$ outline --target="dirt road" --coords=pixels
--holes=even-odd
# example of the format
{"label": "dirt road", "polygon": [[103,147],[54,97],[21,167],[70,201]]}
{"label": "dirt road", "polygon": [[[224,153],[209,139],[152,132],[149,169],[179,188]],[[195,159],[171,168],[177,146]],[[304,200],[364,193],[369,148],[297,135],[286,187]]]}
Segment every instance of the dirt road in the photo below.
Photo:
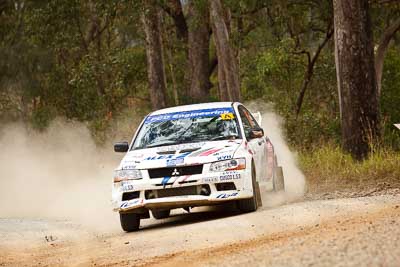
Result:
{"label": "dirt road", "polygon": [[78,225],[63,221],[7,219],[0,219],[0,266],[150,266],[323,266],[400,266],[400,194],[396,193],[369,197],[310,201],[294,203],[272,208],[265,207],[255,213],[240,214],[224,206],[225,211],[199,211],[188,214],[176,214],[171,218],[159,221],[153,220],[144,220],[141,231],[127,234],[120,231],[117,219],[114,228],[103,232],[95,232]]}

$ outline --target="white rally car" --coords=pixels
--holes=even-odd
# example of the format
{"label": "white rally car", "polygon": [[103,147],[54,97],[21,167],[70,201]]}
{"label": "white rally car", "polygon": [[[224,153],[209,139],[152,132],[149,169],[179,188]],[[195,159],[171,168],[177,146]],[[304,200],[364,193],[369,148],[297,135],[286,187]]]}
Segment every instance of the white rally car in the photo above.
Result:
{"label": "white rally car", "polygon": [[146,116],[136,132],[131,143],[125,142],[116,143],[113,148],[117,152],[127,152],[115,172],[112,199],[114,210],[119,212],[122,229],[126,231],[133,231],[139,228],[141,218],[150,218],[149,209],[156,219],[169,217],[171,209],[180,208],[190,209],[191,207],[213,205],[235,200],[238,207],[243,212],[255,211],[261,204],[261,193],[272,189],[276,191],[284,190],[284,182],[282,170],[277,164],[273,146],[261,127],[261,114],[256,114],[258,122],[242,103],[221,102],[173,107],[155,111]]}

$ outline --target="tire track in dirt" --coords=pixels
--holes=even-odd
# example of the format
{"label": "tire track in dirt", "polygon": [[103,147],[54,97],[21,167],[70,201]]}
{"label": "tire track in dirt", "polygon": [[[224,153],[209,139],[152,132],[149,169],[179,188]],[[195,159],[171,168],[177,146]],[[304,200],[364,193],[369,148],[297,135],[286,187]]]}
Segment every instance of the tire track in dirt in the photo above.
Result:
{"label": "tire track in dirt", "polygon": [[127,265],[133,264],[136,266],[162,266],[166,267],[181,266],[205,266],[214,265],[219,266],[226,265],[231,266],[239,264],[231,262],[232,256],[245,257],[249,257],[254,250],[259,250],[264,249],[267,258],[268,251],[265,247],[271,248],[278,247],[284,247],[286,243],[293,239],[298,239],[310,235],[317,236],[321,239],[328,239],[344,229],[349,235],[360,227],[390,217],[394,217],[398,218],[400,214],[399,205],[386,208],[378,212],[368,213],[344,219],[341,217],[336,217],[330,218],[332,222],[326,222],[312,226],[308,226],[304,227],[300,226],[298,230],[286,232],[285,231],[269,235],[262,235],[261,237],[242,242],[228,244],[216,247],[208,248],[197,251],[184,251],[170,254],[148,259],[144,261],[126,262]]}
{"label": "tire track in dirt", "polygon": [[[376,248],[371,248],[366,244],[367,249],[372,249],[370,253],[392,262],[400,252],[396,244],[400,244],[400,220],[400,195],[384,195],[362,198],[324,200],[294,203],[274,208],[264,208],[254,213],[244,214],[226,212],[205,212],[177,215],[169,219],[158,221],[153,220],[145,221],[143,228],[137,232],[127,234],[117,230],[101,233],[94,233],[78,227],[66,227],[56,224],[51,227],[52,231],[59,230],[61,234],[55,242],[44,242],[44,235],[54,234],[57,238],[57,233],[43,231],[32,238],[22,232],[17,235],[1,234],[8,227],[0,227],[0,266],[148,266],[205,266],[209,265],[228,266],[258,265],[291,266],[309,266],[314,261],[329,258],[338,260],[327,263],[321,262],[316,266],[327,266],[336,265],[341,261],[330,254],[338,248],[347,247],[351,250],[361,251],[357,248],[353,249],[354,244],[367,242],[360,235],[360,230],[370,234]],[[362,251],[353,257],[360,260],[364,257]],[[13,222],[9,228],[18,229],[18,223]],[[391,254],[384,254],[379,247],[386,248]],[[381,261],[375,265],[394,266]],[[387,247],[381,240],[387,241],[393,248]],[[304,263],[292,260],[301,259]],[[305,255],[310,258],[304,260]],[[353,241],[349,238],[362,241]]]}

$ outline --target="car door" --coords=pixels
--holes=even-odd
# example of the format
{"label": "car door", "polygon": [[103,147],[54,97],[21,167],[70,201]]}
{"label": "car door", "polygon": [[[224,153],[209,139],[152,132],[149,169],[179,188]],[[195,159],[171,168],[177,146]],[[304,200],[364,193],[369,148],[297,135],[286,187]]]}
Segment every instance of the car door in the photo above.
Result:
{"label": "car door", "polygon": [[266,157],[265,140],[263,136],[256,137],[252,136],[252,131],[261,129],[257,122],[248,110],[243,106],[239,106],[238,109],[241,119],[244,131],[245,137],[248,143],[251,153],[253,153],[253,157],[256,169],[257,179],[259,181],[264,181],[266,178],[264,163],[266,162]]}

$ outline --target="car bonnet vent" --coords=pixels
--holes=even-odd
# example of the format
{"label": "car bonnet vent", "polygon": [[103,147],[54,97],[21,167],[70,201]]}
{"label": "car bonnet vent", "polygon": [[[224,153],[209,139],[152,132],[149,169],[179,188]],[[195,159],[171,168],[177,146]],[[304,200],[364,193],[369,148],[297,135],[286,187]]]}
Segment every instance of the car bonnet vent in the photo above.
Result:
{"label": "car bonnet vent", "polygon": [[180,153],[183,153],[192,152],[196,151],[200,149],[200,147],[198,148],[192,148],[180,150]]}
{"label": "car bonnet vent", "polygon": [[176,154],[174,153],[177,151],[160,151],[158,152],[157,153],[157,154],[162,155]]}

